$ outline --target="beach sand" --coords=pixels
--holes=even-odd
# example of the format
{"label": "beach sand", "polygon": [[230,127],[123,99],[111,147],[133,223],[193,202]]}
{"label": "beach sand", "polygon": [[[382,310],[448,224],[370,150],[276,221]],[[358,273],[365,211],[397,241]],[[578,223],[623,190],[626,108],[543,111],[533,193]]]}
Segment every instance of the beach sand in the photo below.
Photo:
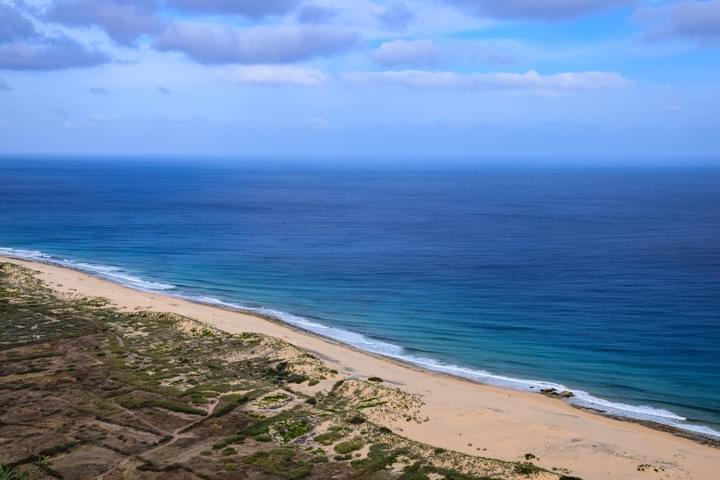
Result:
{"label": "beach sand", "polygon": [[515,461],[524,460],[526,453],[539,457],[533,462],[545,468],[562,467],[584,480],[603,479],[660,479],[717,480],[720,476],[720,449],[634,423],[612,419],[573,407],[561,401],[540,395],[492,387],[426,371],[359,351],[263,318],[190,302],[164,295],[137,291],[70,269],[0,257],[1,260],[25,266],[39,272],[38,277],[52,287],[67,295],[102,297],[121,309],[172,312],[199,320],[230,333],[255,332],[277,337],[319,356],[331,367],[346,375],[364,378],[376,376],[409,392],[420,395],[424,401],[419,416],[429,420],[421,423],[387,419],[386,426],[408,438],[438,447],[470,454]]}

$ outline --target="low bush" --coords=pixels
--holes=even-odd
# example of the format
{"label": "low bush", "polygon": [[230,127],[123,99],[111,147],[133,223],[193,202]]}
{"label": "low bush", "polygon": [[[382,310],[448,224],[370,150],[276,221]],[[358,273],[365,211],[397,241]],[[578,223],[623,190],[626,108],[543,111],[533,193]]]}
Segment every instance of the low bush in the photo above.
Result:
{"label": "low bush", "polygon": [[352,440],[339,443],[335,445],[334,449],[337,453],[342,454],[347,454],[359,450],[364,446],[361,440],[356,438]]}

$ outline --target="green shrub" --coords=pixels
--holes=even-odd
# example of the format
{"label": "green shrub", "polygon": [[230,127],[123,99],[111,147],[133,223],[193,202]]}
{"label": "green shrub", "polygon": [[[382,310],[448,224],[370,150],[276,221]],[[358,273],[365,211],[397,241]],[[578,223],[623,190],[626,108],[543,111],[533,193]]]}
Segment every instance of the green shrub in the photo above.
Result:
{"label": "green shrub", "polygon": [[279,435],[282,439],[286,443],[291,441],[306,434],[312,430],[312,426],[304,419],[292,418],[292,417],[284,420],[273,422],[273,432]]}
{"label": "green shrub", "polygon": [[347,433],[341,428],[337,427],[333,427],[327,432],[319,435],[314,438],[315,441],[323,445],[328,446],[334,443],[344,437]]}
{"label": "green shrub", "polygon": [[299,480],[308,476],[312,470],[312,464],[308,462],[297,459],[295,450],[291,448],[280,448],[269,451],[256,452],[248,457],[244,458],[241,462],[247,465],[253,465],[265,473],[289,480]]}
{"label": "green shrub", "polygon": [[518,463],[515,467],[515,473],[523,475],[528,475],[526,476],[537,474],[542,470],[540,468],[531,463]]}
{"label": "green shrub", "polygon": [[429,480],[429,477],[423,472],[423,468],[421,462],[416,462],[415,464],[407,466],[404,470],[402,474],[400,475],[399,480]]}
{"label": "green shrub", "polygon": [[237,454],[237,452],[234,448],[228,447],[222,451],[221,456],[231,456]]}
{"label": "green shrub", "polygon": [[220,417],[226,415],[230,413],[238,407],[246,403],[250,400],[250,397],[246,395],[227,395],[221,398],[221,403],[216,407],[211,416],[214,417]]}
{"label": "green shrub", "polygon": [[359,414],[355,414],[348,418],[347,422],[353,425],[358,425],[362,424],[366,422],[366,418],[363,415]]}
{"label": "green shrub", "polygon": [[347,454],[358,450],[362,448],[363,446],[361,439],[357,438],[352,440],[339,443],[335,445],[334,449],[337,453],[342,454]]}
{"label": "green shrub", "polygon": [[148,402],[148,406],[156,407],[161,408],[175,412],[179,413],[183,413],[193,415],[206,416],[207,412],[201,409],[195,408],[182,403],[171,400],[165,399],[161,399]]}
{"label": "green shrub", "polygon": [[389,445],[380,443],[371,445],[366,459],[354,461],[353,465],[357,470],[357,478],[372,478],[375,473],[384,470],[395,462],[396,458],[401,455],[406,454],[408,450],[402,449],[392,449]]}
{"label": "green shrub", "polygon": [[290,383],[296,384],[300,384],[306,381],[307,379],[304,375],[293,373],[287,376],[287,382]]}
{"label": "green shrub", "polygon": [[9,467],[5,466],[0,466],[0,480],[27,480],[28,476],[26,474],[17,472],[17,471]]}

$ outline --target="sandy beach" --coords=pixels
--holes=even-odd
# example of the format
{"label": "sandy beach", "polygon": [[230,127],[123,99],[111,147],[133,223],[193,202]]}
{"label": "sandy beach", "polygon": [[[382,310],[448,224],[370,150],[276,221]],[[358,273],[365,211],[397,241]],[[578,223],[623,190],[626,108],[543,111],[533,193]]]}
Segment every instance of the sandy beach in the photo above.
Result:
{"label": "sandy beach", "polygon": [[137,291],[70,269],[0,257],[0,260],[23,265],[39,272],[39,278],[64,294],[106,298],[120,309],[172,312],[199,320],[230,333],[255,332],[279,338],[319,356],[331,367],[345,375],[364,378],[376,376],[422,398],[424,403],[419,415],[429,420],[421,423],[399,421],[389,422],[389,427],[408,438],[435,446],[471,454],[516,461],[530,453],[537,457],[537,464],[548,469],[559,467],[568,468],[572,475],[586,479],[644,479],[651,478],[716,480],[720,471],[720,449],[634,423],[616,420],[574,408],[558,400],[534,394],[496,388],[425,371],[365,353],[337,343],[255,316],[194,303],[166,295]]}

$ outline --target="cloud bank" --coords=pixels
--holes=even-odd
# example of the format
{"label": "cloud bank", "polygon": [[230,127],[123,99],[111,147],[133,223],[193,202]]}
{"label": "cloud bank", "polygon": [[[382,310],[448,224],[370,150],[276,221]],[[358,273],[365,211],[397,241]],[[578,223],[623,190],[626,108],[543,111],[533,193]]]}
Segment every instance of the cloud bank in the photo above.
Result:
{"label": "cloud bank", "polygon": [[44,35],[37,31],[32,21],[23,13],[7,4],[0,4],[0,70],[24,70],[45,71],[96,66],[111,60],[107,54],[86,46],[64,34],[57,34],[53,36]]}
{"label": "cloud bank", "polygon": [[252,18],[259,18],[271,15],[279,15],[288,13],[294,10],[299,4],[299,0],[167,0],[168,5],[179,10],[195,13],[212,14],[223,14],[240,15]]}
{"label": "cloud bank", "polygon": [[232,68],[224,71],[219,74],[221,78],[235,83],[246,84],[272,86],[288,85],[291,86],[313,86],[321,84],[327,81],[328,77],[319,70],[289,65],[249,65]]}
{"label": "cloud bank", "polygon": [[75,68],[92,67],[109,62],[111,58],[105,53],[90,49],[67,37],[46,39],[41,42],[28,42],[22,41],[0,46],[0,69],[45,71]]}
{"label": "cloud bank", "polygon": [[153,2],[116,2],[105,0],[62,0],[54,3],[45,14],[48,20],[68,26],[75,27],[86,27],[97,26],[106,32],[108,36],[118,43],[128,45],[134,43],[141,35],[159,32],[163,26],[163,21],[154,13]]}
{"label": "cloud bank", "polygon": [[328,22],[336,16],[338,12],[335,8],[321,5],[309,4],[305,4],[298,9],[297,18],[300,23],[319,24]]}
{"label": "cloud bank", "polygon": [[380,65],[392,67],[401,66],[429,66],[437,64],[441,60],[442,54],[439,48],[430,40],[397,40],[384,43],[373,53],[373,60]]}
{"label": "cloud bank", "polygon": [[654,25],[645,37],[656,40],[670,38],[680,38],[689,39],[704,43],[720,42],[720,0],[694,1],[684,1],[666,6],[644,9],[636,15],[641,19],[652,21]]}
{"label": "cloud bank", "polygon": [[350,81],[358,83],[369,83],[415,87],[447,89],[452,88],[460,88],[476,90],[498,90],[545,94],[624,87],[631,83],[621,74],[610,72],[577,72],[542,75],[535,71],[530,71],[526,73],[490,73],[462,74],[445,71],[402,70],[402,71],[367,72],[350,74],[345,77]]}
{"label": "cloud bank", "polygon": [[385,9],[378,17],[381,24],[386,28],[390,30],[397,30],[401,31],[407,29],[416,18],[415,12],[409,8],[405,3],[394,3]]}
{"label": "cloud bank", "polygon": [[510,19],[524,19],[550,21],[557,21],[571,19],[598,12],[613,7],[630,4],[634,0],[445,0],[449,4],[454,5],[466,11],[479,15]]}
{"label": "cloud bank", "polygon": [[206,25],[188,24],[180,24],[172,27],[163,33],[155,42],[155,48],[161,51],[175,51],[184,53],[189,57],[202,64],[225,64],[234,63],[243,64],[290,63],[334,54],[349,50],[358,40],[358,35],[351,31],[339,28],[314,26],[291,26],[242,28],[234,27],[218,28]]}
{"label": "cloud bank", "polygon": [[0,44],[15,40],[28,38],[35,35],[35,30],[31,21],[15,9],[5,4],[0,4]]}

